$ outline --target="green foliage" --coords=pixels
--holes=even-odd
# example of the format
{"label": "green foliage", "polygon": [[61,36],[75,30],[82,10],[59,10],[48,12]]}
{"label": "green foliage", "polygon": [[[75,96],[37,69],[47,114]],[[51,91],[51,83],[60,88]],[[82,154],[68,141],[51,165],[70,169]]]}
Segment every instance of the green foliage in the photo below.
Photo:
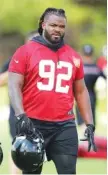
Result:
{"label": "green foliage", "polygon": [[[55,1],[49,0],[45,0],[47,1],[41,0],[2,0],[4,1],[0,1],[0,28],[1,32],[18,31],[24,34],[28,32],[37,28],[38,24],[39,18],[43,12],[47,7],[51,7],[64,8],[66,11],[67,16],[68,20],[68,27],[73,33],[73,35],[72,35],[70,31],[69,35],[70,35],[69,43],[73,45],[77,48],[79,49],[80,48],[82,44],[89,43],[93,44],[96,48],[96,54],[100,53],[100,50],[103,45],[106,44],[106,7],[104,6],[98,6],[92,7],[94,6],[88,6],[80,5],[77,3],[73,3],[76,1],[70,0],[53,0]],[[76,41],[75,40],[75,39],[72,40],[72,36],[77,36]]]}

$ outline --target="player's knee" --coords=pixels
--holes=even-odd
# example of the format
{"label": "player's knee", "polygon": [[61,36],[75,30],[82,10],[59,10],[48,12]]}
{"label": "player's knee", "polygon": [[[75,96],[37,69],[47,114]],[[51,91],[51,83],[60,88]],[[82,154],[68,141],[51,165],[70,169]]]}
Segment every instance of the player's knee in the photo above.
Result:
{"label": "player's knee", "polygon": [[55,163],[58,174],[76,174],[76,161],[77,157],[76,156],[68,155],[58,155],[57,158],[54,159],[54,163]]}
{"label": "player's knee", "polygon": [[70,165],[63,165],[62,167],[58,167],[57,170],[58,174],[76,174],[76,166],[74,165],[68,166]]}

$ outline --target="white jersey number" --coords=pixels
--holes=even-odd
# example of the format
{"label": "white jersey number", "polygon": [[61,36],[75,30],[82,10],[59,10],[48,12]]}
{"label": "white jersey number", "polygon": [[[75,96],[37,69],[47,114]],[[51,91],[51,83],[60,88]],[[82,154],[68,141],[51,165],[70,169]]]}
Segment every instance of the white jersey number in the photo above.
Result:
{"label": "white jersey number", "polygon": [[[51,60],[41,60],[39,64],[39,76],[42,78],[46,78],[48,79],[48,83],[47,85],[42,83],[43,82],[38,82],[37,85],[38,89],[41,90],[45,90],[50,91],[54,88],[55,74],[55,63]],[[68,93],[69,87],[68,85],[67,85],[63,87],[62,84],[62,80],[66,80],[67,81],[71,79],[72,75],[72,64],[68,63],[70,62],[61,61],[60,61],[58,66],[57,64],[57,69],[67,68],[67,74],[64,74],[60,73],[57,75],[56,84],[55,91],[57,92],[64,93]],[[49,72],[45,72],[45,66],[49,66],[50,67],[50,71]]]}
{"label": "white jersey number", "polygon": [[[55,65],[53,61],[51,60],[41,60],[39,64],[39,76],[43,78],[47,78],[48,80],[48,84],[47,85],[42,83],[43,82],[39,82],[38,81],[37,86],[39,90],[44,90],[51,91],[53,89],[54,83],[55,68]],[[49,72],[45,72],[45,66],[50,66],[50,71]]]}

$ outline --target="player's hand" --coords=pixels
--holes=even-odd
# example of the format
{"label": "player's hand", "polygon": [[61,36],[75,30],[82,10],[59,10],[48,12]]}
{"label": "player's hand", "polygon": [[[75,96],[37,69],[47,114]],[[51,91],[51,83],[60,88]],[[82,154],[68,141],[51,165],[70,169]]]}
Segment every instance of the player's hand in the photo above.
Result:
{"label": "player's hand", "polygon": [[82,141],[88,141],[88,153],[92,148],[93,151],[97,152],[97,148],[94,140],[94,133],[95,129],[94,125],[90,124],[88,124],[84,134],[85,138],[83,139],[79,139]]}
{"label": "player's hand", "polygon": [[31,119],[28,118],[26,114],[22,114],[18,116],[16,116],[16,121],[17,119],[16,124],[16,134],[28,134],[33,133],[35,129],[34,130],[34,126],[31,120]]}

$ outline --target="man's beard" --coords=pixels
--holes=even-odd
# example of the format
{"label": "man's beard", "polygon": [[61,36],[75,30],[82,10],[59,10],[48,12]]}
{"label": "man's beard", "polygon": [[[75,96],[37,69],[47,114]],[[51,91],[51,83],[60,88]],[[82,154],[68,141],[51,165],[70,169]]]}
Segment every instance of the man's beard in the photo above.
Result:
{"label": "man's beard", "polygon": [[47,41],[52,44],[59,44],[63,39],[65,34],[59,37],[61,38],[58,40],[53,40],[51,36],[51,34],[50,36],[47,30],[44,30],[44,36]]}

